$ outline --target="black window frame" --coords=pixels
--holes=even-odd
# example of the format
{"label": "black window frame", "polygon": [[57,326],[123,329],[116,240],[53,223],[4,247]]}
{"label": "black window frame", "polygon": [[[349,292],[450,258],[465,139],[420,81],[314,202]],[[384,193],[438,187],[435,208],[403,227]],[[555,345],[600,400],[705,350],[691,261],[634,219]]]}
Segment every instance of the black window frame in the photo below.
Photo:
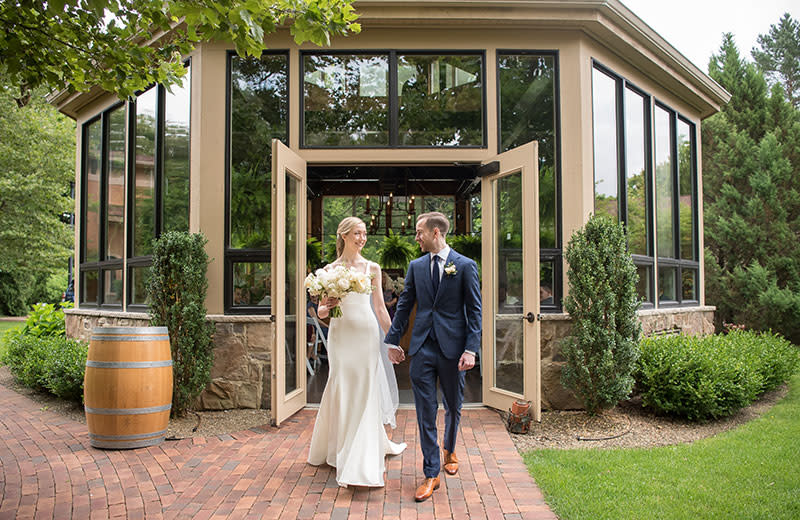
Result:
{"label": "black window frame", "polygon": [[[699,230],[698,213],[699,198],[697,166],[696,126],[688,118],[684,117],[664,103],[656,99],[654,106],[662,109],[669,115],[670,127],[671,178],[673,191],[672,204],[672,235],[675,258],[658,256],[658,268],[675,268],[675,291],[676,299],[659,301],[659,308],[698,306],[699,302],[700,279],[699,274]],[[697,260],[685,260],[681,258],[680,233],[680,179],[677,128],[678,119],[689,126],[689,133],[691,156],[690,165],[691,169],[692,203],[692,237],[693,257]],[[695,271],[695,299],[683,299],[682,283],[684,270]],[[655,192],[655,177],[652,184]]]}
{"label": "black window frame", "polygon": [[[223,311],[225,315],[272,315],[272,304],[263,306],[253,305],[233,305],[234,285],[233,281],[234,263],[264,263],[269,264],[271,269],[271,244],[264,249],[257,248],[239,249],[230,247],[231,240],[230,217],[231,191],[232,101],[232,91],[231,86],[233,57],[238,55],[234,50],[228,50],[226,54],[225,129],[225,204],[224,209],[225,220],[224,224]],[[286,99],[285,103],[287,108],[285,135],[287,145],[290,134],[290,118],[289,110],[291,99],[290,80],[291,68],[291,58],[289,49],[263,51],[262,56],[284,56],[286,63]],[[268,195],[272,198],[272,186],[267,184]],[[300,110],[302,116],[302,106]]]}
{"label": "black window frame", "polygon": [[[135,268],[152,267],[152,255],[128,256],[133,249],[134,239],[134,222],[133,213],[135,206],[136,145],[135,141],[137,105],[138,96],[152,89],[157,89],[156,96],[156,116],[154,180],[153,194],[154,200],[154,238],[158,239],[163,232],[163,213],[164,151],[166,108],[167,89],[162,85],[154,84],[136,93],[135,97],[128,102],[128,124],[126,141],[128,145],[126,180],[128,186],[127,201],[127,209],[125,213],[127,238],[126,247],[126,265],[124,273],[125,295],[125,309],[134,312],[147,312],[149,308],[148,304],[132,303],[133,288],[132,283],[134,279],[132,272]],[[191,75],[192,60],[190,56],[183,61],[184,67],[188,67]],[[190,129],[189,156],[191,159],[191,110],[190,113]],[[188,204],[191,208],[191,189],[190,187]],[[189,86],[191,94],[191,83]]]}
{"label": "black window frame", "polygon": [[[654,302],[641,302],[640,309],[698,306],[700,288],[699,265],[699,243],[700,223],[698,219],[699,211],[699,197],[697,143],[697,127],[692,121],[608,67],[593,58],[591,67],[609,76],[617,82],[615,91],[617,108],[618,188],[620,219],[627,225],[628,218],[627,169],[625,150],[625,88],[645,98],[647,104],[644,123],[646,130],[646,158],[645,162],[647,189],[647,243],[648,255],[631,254],[635,265],[649,267],[650,276],[649,287]],[[656,184],[654,168],[654,140],[656,130],[654,126],[654,112],[657,107],[667,112],[670,119],[671,180],[673,189],[672,208],[673,246],[676,258],[658,256],[657,245],[655,240]],[[678,119],[688,125],[690,131],[691,163],[693,257],[697,260],[682,260],[680,248],[680,218],[679,173],[677,139],[677,123]],[[656,290],[656,282],[661,268],[675,268],[676,300],[660,300]],[[695,293],[697,298],[684,300],[682,296],[682,282],[683,270],[690,270],[695,272]]]}
{"label": "black window frame", "polygon": [[[299,125],[299,149],[306,149],[420,149],[455,150],[484,149],[488,148],[486,68],[487,58],[485,49],[470,50],[460,49],[452,50],[430,49],[348,49],[346,50],[300,50],[299,55]],[[389,65],[388,106],[389,138],[389,145],[325,146],[309,145],[305,144],[305,114],[304,103],[305,57],[311,55],[387,55]],[[399,145],[399,110],[397,81],[398,77],[398,54],[403,55],[460,56],[479,56],[481,60],[481,129],[482,135],[481,144],[475,145],[441,146],[419,145]]]}
{"label": "black window frame", "polygon": [[548,56],[553,58],[554,74],[554,156],[555,164],[554,173],[556,202],[555,215],[556,241],[555,248],[540,248],[540,264],[553,262],[553,304],[540,304],[540,313],[561,313],[563,309],[563,257],[562,180],[561,132],[560,91],[560,54],[558,50],[506,49],[497,49],[495,54],[497,130],[497,154],[502,153],[501,89],[499,72],[501,56],[517,55],[534,56]]}
{"label": "black window frame", "polygon": [[[108,160],[109,148],[108,144],[109,120],[112,112],[119,109],[129,110],[127,103],[120,101],[105,109],[98,115],[88,120],[82,125],[81,164],[81,206],[80,253],[79,294],[75,296],[79,306],[83,308],[93,308],[113,310],[122,310],[124,302],[109,304],[104,302],[105,287],[104,280],[106,271],[123,269],[124,258],[107,260],[107,247],[106,219],[108,188]],[[88,137],[89,127],[100,120],[101,130],[100,186],[98,217],[98,261],[86,262],[87,207],[88,145]],[[97,298],[93,303],[83,300],[85,274],[95,272],[97,276]]]}

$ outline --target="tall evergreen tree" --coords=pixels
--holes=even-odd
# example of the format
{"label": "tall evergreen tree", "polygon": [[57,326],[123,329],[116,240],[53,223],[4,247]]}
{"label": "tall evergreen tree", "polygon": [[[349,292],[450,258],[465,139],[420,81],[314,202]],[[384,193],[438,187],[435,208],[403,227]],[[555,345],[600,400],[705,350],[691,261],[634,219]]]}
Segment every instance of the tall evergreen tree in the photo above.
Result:
{"label": "tall evergreen tree", "polygon": [[718,325],[727,322],[740,323],[755,329],[771,329],[781,332],[796,343],[800,343],[800,180],[800,113],[786,98],[781,87],[769,89],[762,72],[741,58],[730,34],[725,34],[719,55],[713,56],[709,68],[710,75],[732,94],[732,100],[722,111],[705,122],[703,128],[703,147],[706,255],[707,261],[707,300],[717,306]]}
{"label": "tall evergreen tree", "polygon": [[793,19],[789,13],[785,13],[777,25],[771,25],[768,34],[758,36],[759,49],[754,47],[752,54],[755,61],[771,83],[782,85],[795,108],[800,108],[800,22]]}

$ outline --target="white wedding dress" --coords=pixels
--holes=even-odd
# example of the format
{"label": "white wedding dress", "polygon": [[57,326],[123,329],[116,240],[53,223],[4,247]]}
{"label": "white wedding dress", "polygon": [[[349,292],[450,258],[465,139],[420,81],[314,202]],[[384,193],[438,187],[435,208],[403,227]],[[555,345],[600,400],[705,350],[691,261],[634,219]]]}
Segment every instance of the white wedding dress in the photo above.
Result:
{"label": "white wedding dress", "polygon": [[394,424],[394,410],[387,411],[385,386],[387,377],[383,364],[382,353],[383,344],[379,326],[370,304],[371,294],[348,293],[341,301],[342,317],[331,319],[328,338],[329,376],[321,400],[311,440],[308,462],[313,465],[327,464],[336,468],[336,481],[341,486],[353,485],[375,487],[384,486],[385,456],[400,454],[406,447],[405,443],[394,443],[388,438],[383,422]]}

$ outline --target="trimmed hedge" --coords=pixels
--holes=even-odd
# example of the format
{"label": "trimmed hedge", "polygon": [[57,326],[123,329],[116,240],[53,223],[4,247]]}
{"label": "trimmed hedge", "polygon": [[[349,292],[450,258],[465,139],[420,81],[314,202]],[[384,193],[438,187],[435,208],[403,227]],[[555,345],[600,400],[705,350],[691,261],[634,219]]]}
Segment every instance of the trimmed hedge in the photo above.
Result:
{"label": "trimmed hedge", "polygon": [[22,335],[12,339],[9,343],[7,352],[2,360],[21,384],[31,388],[48,391],[59,397],[80,402],[82,400],[84,375],[88,349],[88,344],[76,340],[54,336],[37,337],[29,335]]}
{"label": "trimmed hedge", "polygon": [[782,337],[769,333],[758,333],[750,331],[734,331],[728,334],[699,337],[678,335],[643,339],[635,377],[644,405],[658,413],[681,417],[694,421],[704,421],[728,416],[751,403],[761,394],[777,387],[789,379],[800,363],[800,350]]}

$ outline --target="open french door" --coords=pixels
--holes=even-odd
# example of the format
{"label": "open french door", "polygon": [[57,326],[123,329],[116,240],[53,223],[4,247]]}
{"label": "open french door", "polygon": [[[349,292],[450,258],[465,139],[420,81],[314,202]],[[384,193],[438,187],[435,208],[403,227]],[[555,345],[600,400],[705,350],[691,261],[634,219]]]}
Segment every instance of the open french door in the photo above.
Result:
{"label": "open french door", "polygon": [[303,284],[306,274],[306,240],[307,184],[306,162],[281,142],[275,138],[272,142],[272,192],[271,291],[272,311],[275,321],[275,334],[273,346],[271,369],[272,423],[277,426],[306,405],[306,324],[305,317],[306,299]]}
{"label": "open french door", "polygon": [[541,377],[539,304],[539,205],[538,182],[538,142],[529,143],[500,154],[485,163],[491,172],[482,177],[482,291],[483,313],[482,358],[483,398],[485,405],[502,410],[508,410],[514,401],[520,399],[531,402],[531,410],[536,421],[541,420]]}

